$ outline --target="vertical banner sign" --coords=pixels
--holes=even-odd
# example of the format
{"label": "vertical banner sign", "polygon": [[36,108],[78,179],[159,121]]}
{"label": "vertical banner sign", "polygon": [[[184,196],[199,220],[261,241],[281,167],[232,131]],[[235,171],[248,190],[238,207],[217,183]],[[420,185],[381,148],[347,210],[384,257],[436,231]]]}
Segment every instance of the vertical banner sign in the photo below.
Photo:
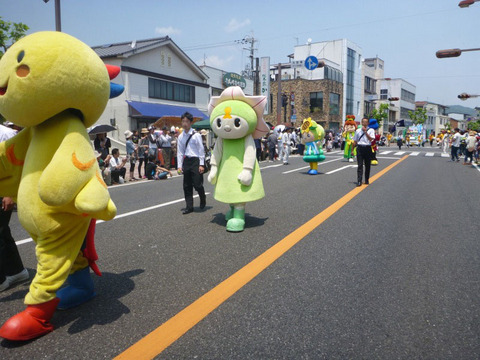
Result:
{"label": "vertical banner sign", "polygon": [[261,57],[260,60],[260,77],[259,75],[260,83],[260,95],[266,96],[267,100],[266,105],[264,109],[264,113],[265,115],[269,113],[270,105],[270,57]]}

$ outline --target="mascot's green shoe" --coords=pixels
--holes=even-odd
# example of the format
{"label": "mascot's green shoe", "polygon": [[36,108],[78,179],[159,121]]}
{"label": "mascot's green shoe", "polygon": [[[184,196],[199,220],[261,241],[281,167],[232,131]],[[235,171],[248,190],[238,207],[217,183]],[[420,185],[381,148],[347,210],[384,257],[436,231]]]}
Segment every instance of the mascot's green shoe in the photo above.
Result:
{"label": "mascot's green shoe", "polygon": [[244,230],[245,224],[245,210],[243,209],[234,209],[233,212],[233,218],[227,221],[227,225],[226,230],[230,232],[240,232]]}
{"label": "mascot's green shoe", "polygon": [[230,206],[230,210],[225,214],[225,219],[227,222],[231,219],[233,218],[234,214],[234,208],[231,204]]}

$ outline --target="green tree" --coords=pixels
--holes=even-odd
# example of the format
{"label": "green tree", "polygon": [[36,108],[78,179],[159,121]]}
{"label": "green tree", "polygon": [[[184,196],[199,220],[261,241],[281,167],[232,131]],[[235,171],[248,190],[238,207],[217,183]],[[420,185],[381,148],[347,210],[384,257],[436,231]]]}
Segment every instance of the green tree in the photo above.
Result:
{"label": "green tree", "polygon": [[423,108],[418,107],[415,111],[408,111],[409,116],[415,125],[422,124],[424,124],[427,119],[427,114],[426,116],[427,110]]}
{"label": "green tree", "polygon": [[8,48],[10,46],[15,42],[19,40],[21,37],[25,36],[26,32],[29,28],[28,26],[22,23],[15,23],[8,21],[4,21],[0,16],[0,59]]}
{"label": "green tree", "polygon": [[479,131],[480,129],[480,120],[478,120],[474,122],[473,121],[469,123],[467,127],[469,131],[470,130]]}
{"label": "green tree", "polygon": [[378,109],[376,108],[373,109],[370,115],[370,118],[375,118],[380,126],[381,126],[384,120],[388,119],[389,108],[389,104],[385,103],[381,103]]}

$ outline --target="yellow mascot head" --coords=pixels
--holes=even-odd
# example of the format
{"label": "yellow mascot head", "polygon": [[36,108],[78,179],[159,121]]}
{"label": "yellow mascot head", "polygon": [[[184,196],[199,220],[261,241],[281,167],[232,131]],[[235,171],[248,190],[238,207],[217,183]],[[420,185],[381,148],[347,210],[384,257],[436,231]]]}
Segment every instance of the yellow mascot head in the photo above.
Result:
{"label": "yellow mascot head", "polygon": [[110,90],[110,79],[106,66],[94,51],[84,43],[67,34],[59,32],[38,32],[21,39],[10,47],[0,61],[0,113],[7,119],[20,126],[29,127],[37,125],[59,113],[68,109],[75,109],[80,115],[86,128],[94,124],[103,112],[109,98]]}

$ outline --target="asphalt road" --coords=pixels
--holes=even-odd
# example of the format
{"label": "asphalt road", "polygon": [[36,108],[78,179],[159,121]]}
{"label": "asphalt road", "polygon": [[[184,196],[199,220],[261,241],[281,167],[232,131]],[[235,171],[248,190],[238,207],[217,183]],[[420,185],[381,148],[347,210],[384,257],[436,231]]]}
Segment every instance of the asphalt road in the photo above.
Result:
{"label": "asphalt road", "polygon": [[[372,168],[372,177],[404,156],[408,156],[339,208],[319,226],[308,232],[290,249],[164,350],[157,358],[177,359],[480,359],[480,250],[479,235],[480,169],[448,161],[437,148],[402,148],[403,154],[393,147],[381,149],[378,166]],[[356,168],[343,161],[339,153],[328,153],[325,161],[319,165],[320,176],[307,176],[304,161],[293,156],[289,165],[261,162],[262,174],[266,195],[264,199],[247,205],[246,230],[240,234],[226,233],[223,215],[228,206],[213,200],[213,187],[207,184],[207,209],[184,216],[180,213],[184,205],[181,176],[164,181],[139,182],[111,188],[111,195],[121,214],[113,221],[97,224],[96,244],[103,276],[94,278],[98,297],[75,309],[56,312],[52,321],[56,328],[54,332],[34,341],[20,344],[4,341],[0,343],[0,359],[111,359],[123,352],[318,214],[355,189]],[[24,309],[22,300],[28,290],[27,283],[0,293],[0,322]],[[34,246],[14,216],[10,224],[25,264],[33,277],[36,265]]]}

